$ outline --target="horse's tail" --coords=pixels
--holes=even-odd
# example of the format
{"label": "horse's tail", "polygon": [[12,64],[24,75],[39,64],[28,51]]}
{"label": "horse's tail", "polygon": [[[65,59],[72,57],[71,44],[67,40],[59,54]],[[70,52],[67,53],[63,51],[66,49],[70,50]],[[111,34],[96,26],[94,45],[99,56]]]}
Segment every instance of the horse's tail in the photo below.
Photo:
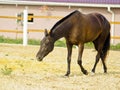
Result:
{"label": "horse's tail", "polygon": [[105,41],[103,47],[101,55],[102,55],[103,60],[107,60],[105,59],[107,55],[110,48],[110,38],[111,40],[110,35],[110,28],[111,28],[110,24],[106,18],[104,16],[100,15],[100,18],[103,24],[103,30],[107,32],[105,33],[108,33]]}
{"label": "horse's tail", "polygon": [[105,59],[110,48],[110,31],[104,43],[103,49],[102,50],[102,54],[105,61],[107,59]]}

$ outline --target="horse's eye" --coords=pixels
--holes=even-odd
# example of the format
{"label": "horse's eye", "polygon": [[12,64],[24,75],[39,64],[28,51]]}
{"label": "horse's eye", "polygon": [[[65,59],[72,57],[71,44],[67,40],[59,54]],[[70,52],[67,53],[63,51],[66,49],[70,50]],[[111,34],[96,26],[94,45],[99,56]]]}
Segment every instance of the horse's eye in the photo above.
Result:
{"label": "horse's eye", "polygon": [[47,43],[44,43],[44,45],[47,45]]}

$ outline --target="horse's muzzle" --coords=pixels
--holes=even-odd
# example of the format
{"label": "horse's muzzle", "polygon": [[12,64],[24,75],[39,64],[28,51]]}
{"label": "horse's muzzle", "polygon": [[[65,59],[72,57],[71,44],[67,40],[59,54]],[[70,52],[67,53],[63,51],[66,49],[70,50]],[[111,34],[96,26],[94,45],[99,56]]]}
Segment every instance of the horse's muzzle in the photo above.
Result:
{"label": "horse's muzzle", "polygon": [[41,57],[36,57],[38,61],[42,61],[44,59]]}

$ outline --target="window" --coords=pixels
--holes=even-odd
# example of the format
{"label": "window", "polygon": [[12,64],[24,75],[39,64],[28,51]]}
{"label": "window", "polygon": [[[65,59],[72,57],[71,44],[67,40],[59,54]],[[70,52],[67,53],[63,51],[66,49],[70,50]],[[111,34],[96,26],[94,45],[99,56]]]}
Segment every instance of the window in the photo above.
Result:
{"label": "window", "polygon": [[28,18],[29,16],[28,21],[28,22],[33,23],[34,21],[34,17],[33,19],[34,14],[32,13],[28,13]]}
{"label": "window", "polygon": [[18,24],[22,24],[23,20],[22,21],[23,13],[18,13],[17,16],[17,22]]}

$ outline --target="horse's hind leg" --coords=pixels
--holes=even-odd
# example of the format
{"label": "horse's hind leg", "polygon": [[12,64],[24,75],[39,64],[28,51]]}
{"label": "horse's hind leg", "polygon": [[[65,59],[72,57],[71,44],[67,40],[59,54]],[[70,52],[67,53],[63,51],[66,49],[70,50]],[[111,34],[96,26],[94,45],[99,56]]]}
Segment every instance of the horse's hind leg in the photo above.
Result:
{"label": "horse's hind leg", "polygon": [[107,71],[107,68],[105,62],[106,56],[110,46],[110,40],[109,42],[110,37],[110,33],[109,36],[105,37],[107,36],[102,36],[105,34],[101,34],[103,35],[99,36],[97,40],[93,41],[95,48],[98,52],[97,56],[96,57],[96,61],[94,66],[92,70],[92,72],[95,72],[95,69],[98,62],[100,58],[101,58],[103,65],[104,73],[108,72]]}
{"label": "horse's hind leg", "polygon": [[80,44],[79,46],[78,44],[79,49],[78,56],[78,63],[80,67],[82,72],[86,75],[88,74],[87,70],[84,69],[82,65],[82,55],[84,47],[84,44]]}
{"label": "horse's hind leg", "polygon": [[102,50],[102,46],[100,44],[99,45],[97,41],[99,40],[97,40],[93,42],[96,50],[97,50],[98,54],[97,52],[95,63],[94,66],[92,70],[93,73],[95,73],[95,70],[98,62],[99,62],[101,50]]}
{"label": "horse's hind leg", "polygon": [[103,65],[104,73],[108,72],[107,71],[107,68],[105,62],[105,56],[102,51],[101,49],[100,52],[99,50],[96,56],[96,60],[93,68],[92,71],[93,72],[95,73],[95,69],[97,65],[97,63],[98,63],[100,58],[101,58]]}
{"label": "horse's hind leg", "polygon": [[96,58],[94,66],[92,70],[93,73],[95,73],[95,71],[97,64],[99,61],[100,57],[100,53],[98,52],[96,56]]}
{"label": "horse's hind leg", "polygon": [[102,52],[100,56],[103,64],[104,73],[107,73],[107,68],[105,62],[105,57],[106,57]]}

